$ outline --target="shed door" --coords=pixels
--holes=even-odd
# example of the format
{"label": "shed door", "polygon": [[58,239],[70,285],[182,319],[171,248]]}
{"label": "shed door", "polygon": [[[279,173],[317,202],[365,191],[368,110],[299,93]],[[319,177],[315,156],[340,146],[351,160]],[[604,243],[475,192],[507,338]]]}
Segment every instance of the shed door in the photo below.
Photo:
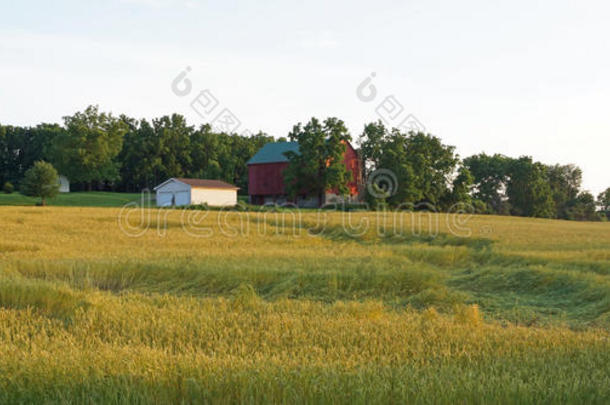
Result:
{"label": "shed door", "polygon": [[178,206],[189,205],[190,203],[190,192],[188,191],[179,191],[174,193],[175,197],[175,205]]}
{"label": "shed door", "polygon": [[189,191],[159,191],[157,198],[157,206],[170,206],[174,205],[177,206],[190,205],[190,195]]}

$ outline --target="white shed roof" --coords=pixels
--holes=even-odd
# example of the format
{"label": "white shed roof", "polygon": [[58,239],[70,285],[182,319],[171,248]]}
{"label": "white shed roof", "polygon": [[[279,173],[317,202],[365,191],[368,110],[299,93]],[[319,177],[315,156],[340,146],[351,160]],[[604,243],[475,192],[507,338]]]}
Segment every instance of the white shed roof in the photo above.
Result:
{"label": "white shed roof", "polygon": [[217,180],[200,179],[184,178],[170,178],[153,189],[156,190],[173,181],[177,181],[188,185],[194,188],[224,189],[238,190],[240,188],[223,181]]}

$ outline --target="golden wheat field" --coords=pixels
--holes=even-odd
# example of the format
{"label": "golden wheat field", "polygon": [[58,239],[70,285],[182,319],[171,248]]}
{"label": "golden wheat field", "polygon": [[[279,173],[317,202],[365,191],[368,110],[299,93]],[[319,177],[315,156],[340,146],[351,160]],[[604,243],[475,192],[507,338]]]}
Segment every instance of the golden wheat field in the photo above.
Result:
{"label": "golden wheat field", "polygon": [[484,216],[468,217],[406,213],[280,212],[248,212],[160,210],[128,211],[110,208],[0,207],[0,403],[465,403],[610,403],[610,224]]}

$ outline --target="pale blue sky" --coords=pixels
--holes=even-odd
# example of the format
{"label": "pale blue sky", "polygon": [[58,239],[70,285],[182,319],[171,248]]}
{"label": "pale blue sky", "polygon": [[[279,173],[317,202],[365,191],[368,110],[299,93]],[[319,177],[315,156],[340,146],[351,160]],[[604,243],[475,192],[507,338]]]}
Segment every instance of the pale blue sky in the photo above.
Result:
{"label": "pale blue sky", "polygon": [[[516,156],[526,154],[546,163],[575,163],[584,169],[584,187],[596,194],[610,185],[610,3],[602,1],[370,1],[278,1],[113,0],[107,1],[2,1],[0,11],[0,123],[22,125],[60,121],[63,116],[97,103],[102,109],[143,119],[173,112],[184,114],[193,125],[204,122],[188,105],[200,90],[209,89],[223,107],[229,108],[243,122],[239,130],[264,131],[276,136],[286,135],[293,124],[313,116],[337,116],[345,120],[355,138],[365,122],[377,120],[376,106],[391,94],[432,133],[455,146],[462,157],[482,151]],[[171,81],[189,65],[193,90],[189,96],[179,97],[171,91]],[[379,93],[374,101],[366,103],[356,97],[356,87],[373,72],[377,73],[372,82]]]}

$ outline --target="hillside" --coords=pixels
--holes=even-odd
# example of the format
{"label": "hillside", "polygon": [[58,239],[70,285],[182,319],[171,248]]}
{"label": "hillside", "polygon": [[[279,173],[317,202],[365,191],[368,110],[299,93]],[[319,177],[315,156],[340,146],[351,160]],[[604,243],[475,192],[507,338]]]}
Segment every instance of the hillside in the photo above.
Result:
{"label": "hillside", "polygon": [[156,210],[131,212],[112,209],[45,207],[0,207],[0,402],[81,400],[147,403],[214,400],[224,402],[322,402],[326,403],[431,402],[606,402],[610,392],[610,224],[488,216],[462,217],[423,214],[329,213],[320,217],[315,213],[253,213]]}

